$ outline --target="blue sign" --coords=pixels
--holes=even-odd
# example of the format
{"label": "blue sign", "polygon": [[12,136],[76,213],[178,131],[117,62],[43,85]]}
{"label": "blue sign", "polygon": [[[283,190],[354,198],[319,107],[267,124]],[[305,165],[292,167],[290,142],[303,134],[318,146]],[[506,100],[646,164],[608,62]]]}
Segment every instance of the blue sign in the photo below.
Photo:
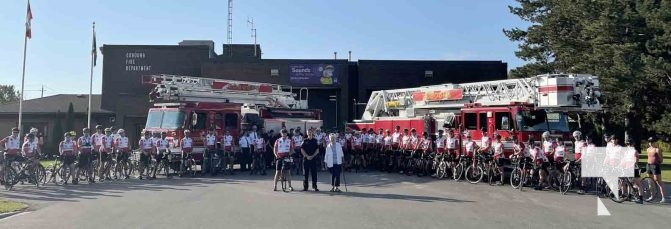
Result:
{"label": "blue sign", "polygon": [[289,64],[289,80],[292,85],[320,86],[334,85],[338,85],[339,83],[337,68],[337,64]]}

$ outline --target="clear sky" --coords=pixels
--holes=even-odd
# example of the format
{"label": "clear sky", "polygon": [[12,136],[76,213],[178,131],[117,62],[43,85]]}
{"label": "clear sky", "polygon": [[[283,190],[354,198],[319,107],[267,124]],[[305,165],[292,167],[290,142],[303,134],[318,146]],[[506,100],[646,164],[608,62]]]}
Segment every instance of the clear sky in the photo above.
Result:
{"label": "clear sky", "polygon": [[[509,70],[525,63],[514,55],[517,46],[502,34],[502,28],[521,27],[527,25],[510,13],[507,6],[515,3],[511,0],[308,0],[233,0],[233,43],[254,43],[246,20],[253,17],[264,58],[333,58],[333,52],[337,50],[339,58],[347,58],[347,51],[351,50],[353,59],[487,60],[501,60],[508,63]],[[183,40],[215,40],[216,53],[221,53],[227,30],[227,0],[70,0],[64,1],[32,0],[32,39],[28,41],[26,73],[26,98],[39,98],[41,85],[45,86],[45,96],[62,93],[89,93],[90,55],[92,38],[91,23],[96,21],[97,44],[174,45]],[[0,13],[0,84],[13,84],[20,89],[23,45],[27,0],[2,0]],[[93,92],[100,93],[103,55],[99,53],[98,64],[94,71]]]}

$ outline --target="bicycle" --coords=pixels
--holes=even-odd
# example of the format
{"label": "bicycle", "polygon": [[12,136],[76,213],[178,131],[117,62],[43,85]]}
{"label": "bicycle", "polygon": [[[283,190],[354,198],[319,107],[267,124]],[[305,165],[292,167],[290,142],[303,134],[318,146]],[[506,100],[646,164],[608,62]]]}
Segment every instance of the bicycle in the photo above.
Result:
{"label": "bicycle", "polygon": [[[639,189],[635,188],[634,189],[633,179],[631,178],[626,178],[622,177],[618,179],[618,187],[620,187],[620,189],[617,194],[613,193],[613,191],[609,189],[609,191],[608,195],[611,200],[615,202],[620,203],[624,202],[626,200],[632,200],[632,197],[635,197],[642,196]],[[639,200],[642,201],[644,200]]]}
{"label": "bicycle", "polygon": [[465,173],[466,181],[467,179],[470,183],[475,184],[479,183],[484,177],[484,171],[486,171],[482,168],[487,168],[486,162],[488,162],[488,158],[484,155],[480,153],[476,155],[476,157],[473,163],[466,168]]}
{"label": "bicycle", "polygon": [[293,191],[293,188],[289,185],[288,187],[287,184],[286,171],[292,172],[291,171],[290,165],[292,161],[292,160],[290,156],[282,158],[276,160],[276,163],[281,163],[280,178],[281,185],[282,189],[283,192],[287,192],[287,188],[289,191]]}
{"label": "bicycle", "polygon": [[649,175],[641,179],[640,183],[641,193],[645,202],[650,202],[657,201],[662,198],[661,193],[660,193],[657,185],[653,177],[648,174],[646,169],[641,167],[640,171],[640,175],[645,173]]}
{"label": "bicycle", "polygon": [[[38,188],[39,188],[40,183],[46,175],[45,169],[39,162],[39,158],[27,158],[25,163],[17,161],[14,161],[8,164],[11,165],[4,169],[6,174],[5,186],[6,190],[11,190],[14,186],[20,182],[26,181],[33,184]],[[30,174],[26,174],[27,171]]]}
{"label": "bicycle", "polygon": [[180,168],[179,177],[183,177],[185,175],[183,174],[188,174],[192,177],[194,177],[196,173],[195,166],[196,166],[196,162],[192,155],[192,153],[185,153],[182,151],[180,158],[180,163],[181,161]]}
{"label": "bicycle", "polygon": [[564,194],[570,190],[579,182],[581,182],[581,166],[572,161],[567,161],[568,165],[568,170],[563,173],[560,178],[561,182],[559,189],[561,194]]}
{"label": "bicycle", "polygon": [[445,153],[438,155],[435,156],[436,161],[433,162],[433,169],[435,169],[436,173],[436,178],[439,179],[443,179],[448,176],[447,175],[447,171],[449,167],[447,161],[444,159],[447,157]]}
{"label": "bicycle", "polygon": [[263,152],[254,152],[252,156],[252,166],[251,170],[250,175],[261,174],[261,175],[265,175],[265,161],[263,156]]}
{"label": "bicycle", "polygon": [[461,180],[462,176],[465,176],[464,172],[467,167],[471,164],[472,164],[472,160],[470,157],[462,156],[458,156],[458,161],[457,163],[452,170],[452,180],[457,181]]}
{"label": "bicycle", "polygon": [[127,179],[130,177],[133,165],[129,159],[130,155],[129,154],[131,153],[127,152],[128,153],[121,152],[117,152],[117,155],[114,160],[114,170],[113,175],[115,179],[120,178],[118,177],[123,177],[123,179]]}
{"label": "bicycle", "polygon": [[498,161],[491,159],[493,160],[489,160],[488,167],[487,172],[488,170],[488,181],[489,185],[493,185],[497,184],[494,181],[494,177],[499,177],[499,182],[502,186],[504,178],[504,174],[500,171],[499,170],[499,165]]}

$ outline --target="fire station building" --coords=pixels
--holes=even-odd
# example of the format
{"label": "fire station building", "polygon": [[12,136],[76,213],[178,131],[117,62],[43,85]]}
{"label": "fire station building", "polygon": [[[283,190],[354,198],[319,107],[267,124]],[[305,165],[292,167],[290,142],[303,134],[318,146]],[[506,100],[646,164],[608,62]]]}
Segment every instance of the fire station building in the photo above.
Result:
{"label": "fire station building", "polygon": [[213,41],[184,41],[176,45],[105,45],[101,48],[103,56],[103,71],[101,108],[114,113],[115,126],[129,130],[129,137],[135,138],[144,126],[148,110],[151,106],[148,95],[152,87],[141,83],[142,75],[169,74],[278,84],[290,86],[297,95],[301,88],[308,88],[308,106],[312,109],[321,109],[325,128],[342,127],[344,123],[358,118],[364,108],[360,103],[366,103],[372,91],[386,89],[404,88],[446,83],[460,83],[503,79],[507,78],[507,64],[501,61],[436,61],[414,60],[360,60],[356,61],[345,59],[263,59],[260,45],[242,44],[224,45],[222,55],[214,52],[215,45]]}

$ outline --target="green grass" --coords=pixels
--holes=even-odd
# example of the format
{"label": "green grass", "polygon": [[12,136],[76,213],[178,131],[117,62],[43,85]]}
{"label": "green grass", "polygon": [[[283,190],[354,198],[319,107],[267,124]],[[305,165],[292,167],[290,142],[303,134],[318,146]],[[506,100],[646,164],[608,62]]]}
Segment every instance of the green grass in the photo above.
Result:
{"label": "green grass", "polygon": [[0,214],[2,213],[6,213],[21,210],[27,208],[27,205],[23,204],[23,203],[0,199]]}
{"label": "green grass", "polygon": [[41,160],[40,163],[41,163],[43,167],[47,168],[51,166],[55,163],[55,160]]}

